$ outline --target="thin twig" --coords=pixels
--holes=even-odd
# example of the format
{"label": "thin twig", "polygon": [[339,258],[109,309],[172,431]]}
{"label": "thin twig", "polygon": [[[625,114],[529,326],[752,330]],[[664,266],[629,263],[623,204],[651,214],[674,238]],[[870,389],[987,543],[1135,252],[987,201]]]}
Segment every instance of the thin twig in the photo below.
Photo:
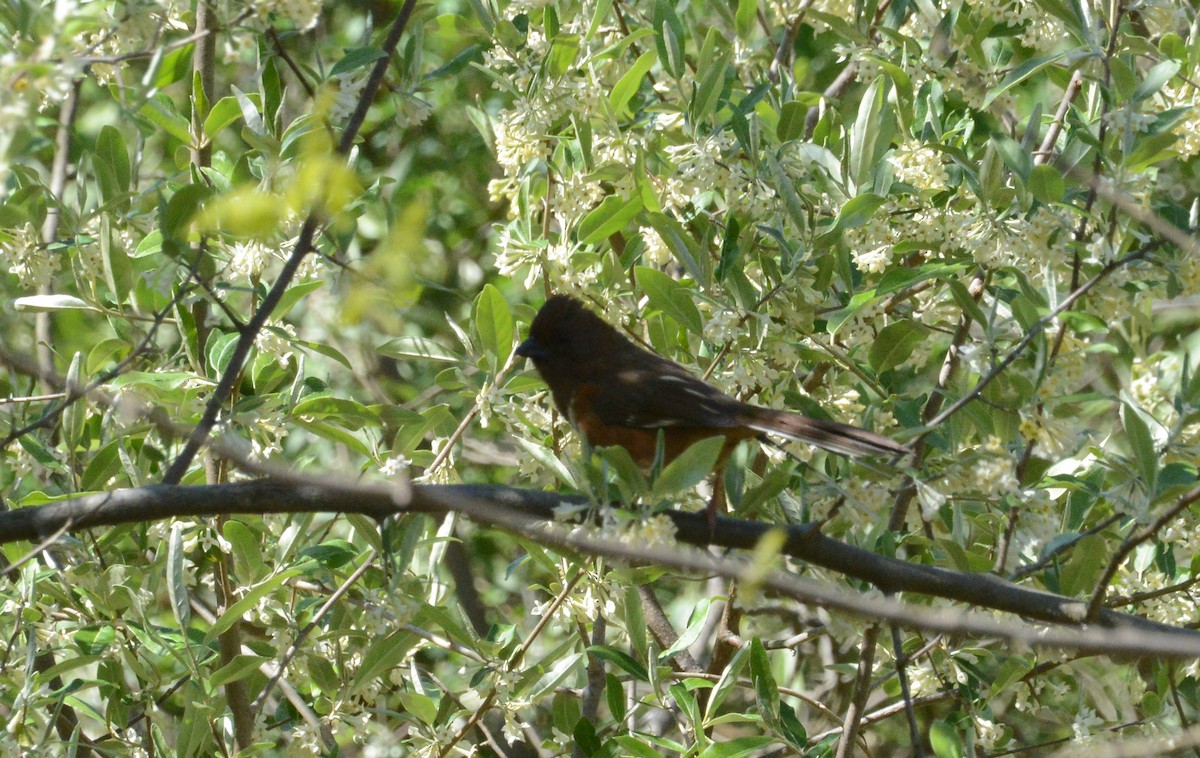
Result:
{"label": "thin twig", "polygon": [[1030,326],[1024,338],[987,374],[966,394],[928,422],[925,434],[939,426],[981,394],[983,390],[1012,364],[1048,325],[1094,287],[1113,273],[1128,264],[1144,258],[1155,245],[1151,245],[1129,255],[1113,261],[1105,266],[1093,277],[1070,294],[1045,316]]}
{"label": "thin twig", "polygon": [[[583,577],[585,572],[579,571],[564,586],[548,607],[544,609],[542,617],[519,648],[515,651],[505,664],[505,668],[510,671],[521,662],[534,642],[554,617],[557,611],[570,595],[576,585]],[[470,730],[476,727],[495,702],[498,690],[494,684],[476,710],[467,720],[441,748],[437,754],[438,758],[443,758],[454,750],[455,745],[463,739]]]}
{"label": "thin twig", "polygon": [[[860,723],[864,726],[872,724],[905,712],[906,704],[902,702],[897,702],[874,711],[862,718]],[[948,690],[917,697],[911,702],[915,706],[921,706],[941,702],[955,697],[958,693]],[[833,735],[841,733],[843,727],[839,727],[815,734],[809,736],[809,745],[816,744]]]}
{"label": "thin twig", "polygon": [[29,396],[0,398],[0,405],[29,403],[49,401],[65,398],[66,393],[62,392],[57,392],[48,394]]}
{"label": "thin twig", "polygon": [[[304,259],[314,250],[314,238],[319,225],[319,211],[313,210],[303,223],[294,249],[282,268],[278,277],[239,337],[226,368],[209,398],[201,419],[188,437],[184,447],[172,463],[163,478],[164,484],[178,484],[215,426],[225,403],[229,398],[248,358],[256,338],[281,300]],[[350,117],[338,145],[338,153],[345,156],[353,144],[390,63],[392,55],[416,6],[416,0],[406,0],[381,48],[384,53],[375,64],[360,94],[355,110]]]}
{"label": "thin twig", "polygon": [[1102,521],[1092,528],[1056,545],[1053,549],[1036,562],[1020,567],[1009,576],[1010,580],[1017,581],[1044,568],[1057,560],[1060,555],[1074,546],[1082,539],[1102,531],[1123,518],[1122,514],[1113,514]]}
{"label": "thin twig", "polygon": [[[964,311],[945,355],[935,386],[922,410],[922,422],[928,425],[941,409],[946,396],[945,391],[957,373],[960,351],[970,333],[973,320],[969,312]],[[911,477],[897,493],[890,512],[888,525],[890,530],[897,531],[903,529],[911,503],[917,494],[916,482]],[[978,268],[973,276],[968,288],[968,293],[977,303],[982,296],[990,275],[982,268]],[[914,441],[911,467],[914,471],[920,467],[927,451],[924,435]]]}
{"label": "thin twig", "polygon": [[1082,86],[1082,69],[1076,69],[1065,89],[1057,111],[1041,145],[1034,155],[1034,165],[1044,165],[1049,162],[1071,104]]}
{"label": "thin twig", "polygon": [[1185,494],[1170,508],[1144,528],[1137,530],[1126,539],[1110,559],[1088,604],[1087,620],[1094,619],[1103,608],[1108,586],[1127,557],[1137,546],[1154,537],[1181,512],[1200,499],[1200,487],[1196,487]]}
{"label": "thin twig", "polygon": [[798,33],[808,10],[813,4],[814,0],[803,0],[796,10],[796,16],[786,30],[769,67],[768,78],[773,83],[778,83],[781,77],[780,71],[790,58],[792,52],[791,48]]}
{"label": "thin twig", "polygon": [[308,624],[299,631],[292,643],[277,665],[277,671],[268,681],[251,706],[253,720],[257,720],[264,703],[307,637],[317,628],[334,605],[366,572],[371,566],[375,556],[375,551],[372,547],[363,557],[362,564],[344,581],[336,589],[316,613]]}
{"label": "thin twig", "polygon": [[891,632],[895,658],[895,668],[901,692],[901,700],[903,704],[909,728],[912,753],[917,758],[923,758],[924,754],[922,738],[916,718],[907,671],[908,657],[904,654],[902,641],[899,628],[896,624],[889,624]]}
{"label": "thin twig", "polygon": [[837,758],[848,758],[852,753],[870,693],[870,684],[878,633],[878,624],[872,624],[863,631],[862,639],[851,701],[843,721],[843,728],[835,754]]}
{"label": "thin twig", "polygon": [[[40,417],[22,427],[12,431],[0,442],[0,450],[5,448],[14,441],[36,429],[46,427],[66,410],[70,405],[83,399],[104,385],[123,374],[138,359],[150,349],[158,329],[164,322],[167,315],[191,288],[181,287],[169,303],[156,314],[153,324],[141,341],[127,356],[83,387],[67,386],[60,402],[46,409]],[[43,371],[43,376],[50,377],[53,373],[52,369],[48,374]]]}

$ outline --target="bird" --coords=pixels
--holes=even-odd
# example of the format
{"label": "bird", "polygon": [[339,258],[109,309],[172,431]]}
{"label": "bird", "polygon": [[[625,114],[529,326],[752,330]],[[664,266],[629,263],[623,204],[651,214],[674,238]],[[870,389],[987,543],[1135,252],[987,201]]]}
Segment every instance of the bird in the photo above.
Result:
{"label": "bird", "polygon": [[[884,436],[854,426],[742,402],[688,372],[683,366],[638,345],[570,295],[556,294],[548,298],[532,320],[528,338],[519,344],[515,354],[529,359],[548,386],[556,409],[570,420],[592,447],[621,446],[641,468],[650,468],[658,452],[660,431],[663,437],[663,463],[668,463],[697,441],[719,436],[726,438],[714,469],[719,476],[729,455],[740,442],[775,434],[849,457],[874,456],[902,457],[909,452],[904,446]],[[712,523],[718,506],[716,493],[724,488],[716,485],[708,514]]]}

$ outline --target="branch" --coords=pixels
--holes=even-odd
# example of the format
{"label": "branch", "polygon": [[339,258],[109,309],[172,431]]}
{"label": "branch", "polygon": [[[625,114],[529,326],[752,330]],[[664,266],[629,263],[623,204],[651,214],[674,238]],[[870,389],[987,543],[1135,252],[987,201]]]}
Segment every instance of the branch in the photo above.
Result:
{"label": "branch", "polygon": [[381,519],[401,512],[439,514],[455,510],[480,523],[517,533],[541,544],[627,562],[656,564],[676,570],[734,578],[803,601],[864,618],[935,632],[999,638],[1016,647],[1054,648],[1101,654],[1181,658],[1200,658],[1200,634],[1103,608],[1087,626],[1087,602],[1019,586],[991,574],[960,572],[881,556],[822,535],[814,526],[777,526],[721,516],[714,531],[704,513],[665,511],[675,524],[680,543],[749,550],[772,529],[786,533],[781,553],[872,584],[888,593],[907,592],[943,598],[1077,629],[1040,631],[1024,624],[1005,623],[959,610],[935,609],[857,593],[778,570],[764,573],[746,561],[669,547],[636,546],[559,526],[553,521],[558,505],[587,503],[584,497],[490,485],[417,485],[408,493],[405,488],[344,483],[327,476],[323,479],[262,480],[232,484],[180,487],[157,485],[88,496],[0,513],[0,544],[21,540],[37,540],[66,526],[67,531],[184,516],[313,512],[358,513]]}

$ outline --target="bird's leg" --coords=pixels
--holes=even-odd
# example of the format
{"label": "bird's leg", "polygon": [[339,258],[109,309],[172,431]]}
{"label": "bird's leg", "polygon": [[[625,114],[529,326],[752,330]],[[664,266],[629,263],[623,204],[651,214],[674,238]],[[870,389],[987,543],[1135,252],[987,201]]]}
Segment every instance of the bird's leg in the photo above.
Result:
{"label": "bird's leg", "polygon": [[706,511],[710,535],[710,539],[715,538],[717,517],[727,515],[727,498],[724,479],[725,467],[724,460],[714,471],[712,482],[712,491]]}

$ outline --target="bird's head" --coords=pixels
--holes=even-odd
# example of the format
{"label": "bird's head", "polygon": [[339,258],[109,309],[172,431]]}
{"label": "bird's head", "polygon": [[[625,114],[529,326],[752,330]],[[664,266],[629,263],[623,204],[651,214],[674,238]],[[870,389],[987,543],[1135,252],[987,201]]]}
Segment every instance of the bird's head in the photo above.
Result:
{"label": "bird's head", "polygon": [[535,316],[530,328],[529,337],[516,348],[516,355],[530,358],[543,378],[554,390],[569,389],[588,374],[610,349],[613,339],[623,339],[615,330],[573,297],[561,294],[550,297]]}

